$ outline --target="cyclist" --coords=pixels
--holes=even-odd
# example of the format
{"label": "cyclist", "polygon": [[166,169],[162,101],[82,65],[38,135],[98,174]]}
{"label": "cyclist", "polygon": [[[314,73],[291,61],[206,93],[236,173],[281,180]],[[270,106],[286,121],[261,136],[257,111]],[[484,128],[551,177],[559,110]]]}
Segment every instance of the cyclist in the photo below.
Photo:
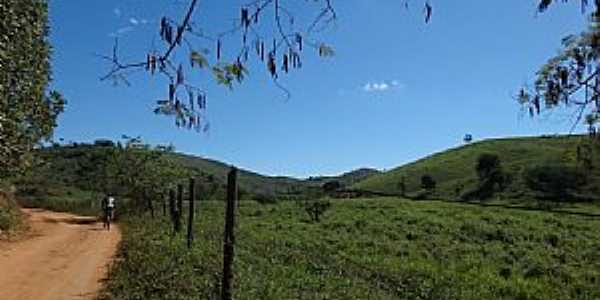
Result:
{"label": "cyclist", "polygon": [[104,222],[103,227],[108,229],[109,231],[110,229],[110,223],[114,218],[115,203],[115,199],[112,195],[108,195],[102,199],[102,207],[104,215]]}

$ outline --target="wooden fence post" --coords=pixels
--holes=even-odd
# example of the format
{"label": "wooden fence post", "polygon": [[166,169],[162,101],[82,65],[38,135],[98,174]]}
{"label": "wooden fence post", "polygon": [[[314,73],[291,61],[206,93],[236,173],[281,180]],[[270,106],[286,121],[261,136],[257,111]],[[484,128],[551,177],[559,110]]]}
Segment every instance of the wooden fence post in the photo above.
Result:
{"label": "wooden fence post", "polygon": [[189,185],[189,213],[188,218],[187,239],[187,245],[188,249],[191,248],[194,237],[193,236],[193,227],[194,213],[195,191],[195,180],[194,178],[190,178]]}
{"label": "wooden fence post", "polygon": [[232,300],[232,295],[233,271],[234,249],[235,238],[234,237],[235,213],[236,201],[238,196],[237,181],[237,169],[233,166],[228,174],[227,191],[227,201],[225,219],[224,246],[223,257],[223,266],[221,298],[223,300]]}

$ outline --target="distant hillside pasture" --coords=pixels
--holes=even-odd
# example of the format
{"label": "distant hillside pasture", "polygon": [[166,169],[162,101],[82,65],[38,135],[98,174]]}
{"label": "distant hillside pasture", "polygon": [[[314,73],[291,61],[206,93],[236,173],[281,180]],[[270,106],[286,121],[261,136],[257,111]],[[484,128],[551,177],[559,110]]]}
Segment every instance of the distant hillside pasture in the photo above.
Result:
{"label": "distant hillside pasture", "polygon": [[[400,194],[400,183],[404,176],[407,195],[418,193],[421,189],[421,176],[430,175],[437,183],[435,191],[432,196],[447,199],[455,199],[463,193],[476,187],[479,181],[475,168],[479,156],[486,153],[493,154],[499,157],[502,169],[508,176],[510,181],[501,196],[505,198],[528,198],[536,196],[536,191],[530,189],[524,178],[524,174],[528,169],[546,165],[562,165],[574,168],[584,168],[578,158],[578,145],[585,145],[589,139],[581,136],[561,137],[536,137],[497,139],[483,141],[463,146],[438,153],[384,173],[372,176],[354,185],[355,188],[392,194]],[[589,180],[577,192],[582,195],[597,199],[600,194],[600,143],[596,141],[593,149],[592,164],[592,170],[584,170],[589,176]]]}

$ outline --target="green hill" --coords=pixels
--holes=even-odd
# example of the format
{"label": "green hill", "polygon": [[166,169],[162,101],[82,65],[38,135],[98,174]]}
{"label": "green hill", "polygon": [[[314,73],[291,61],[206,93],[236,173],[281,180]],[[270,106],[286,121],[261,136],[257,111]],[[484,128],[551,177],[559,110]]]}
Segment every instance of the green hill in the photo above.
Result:
{"label": "green hill", "polygon": [[331,181],[337,181],[343,186],[350,186],[363,180],[369,177],[380,173],[380,171],[375,169],[367,168],[360,168],[355,170],[344,173],[338,176],[330,176],[308,177],[307,181],[316,185],[321,185]]}
{"label": "green hill", "polygon": [[[40,149],[36,153],[41,163],[34,167],[30,174],[21,180],[19,184],[21,196],[43,198],[48,196],[61,198],[65,196],[84,197],[85,192],[101,192],[98,182],[103,180],[100,170],[106,165],[111,152],[115,149],[113,144],[97,145],[79,143],[66,146],[56,146]],[[240,190],[248,197],[254,197],[259,196],[271,200],[278,199],[282,200],[300,197],[319,197],[322,183],[331,180],[337,180],[349,185],[373,174],[378,171],[367,169],[361,169],[343,174],[339,176],[321,177],[317,180],[305,180],[296,178],[280,176],[267,176],[246,170],[240,169],[238,175]],[[214,160],[186,154],[172,152],[165,154],[179,166],[187,170],[189,174],[197,178],[197,182],[210,190],[212,185],[217,190],[212,197],[219,197],[224,196],[227,175],[231,166],[225,163]],[[181,180],[186,178],[173,178],[173,181]]]}
{"label": "green hill", "polygon": [[424,158],[381,174],[370,177],[354,185],[354,188],[377,192],[395,194],[400,194],[400,183],[403,177],[405,181],[405,190],[408,194],[417,193],[421,190],[421,177],[426,174],[431,176],[437,184],[433,197],[453,199],[469,190],[476,188],[479,182],[475,168],[479,156],[484,153],[494,154],[499,157],[503,171],[511,180],[502,194],[506,197],[518,198],[531,196],[536,193],[526,184],[525,174],[528,170],[537,166],[560,166],[573,169],[582,169],[581,162],[578,158],[578,147],[580,156],[587,155],[592,158],[592,170],[586,169],[587,181],[579,186],[576,192],[597,197],[600,193],[598,189],[600,185],[600,142],[593,142],[589,137],[575,136],[553,136],[551,137],[532,137],[496,139],[486,140],[444,151]]}

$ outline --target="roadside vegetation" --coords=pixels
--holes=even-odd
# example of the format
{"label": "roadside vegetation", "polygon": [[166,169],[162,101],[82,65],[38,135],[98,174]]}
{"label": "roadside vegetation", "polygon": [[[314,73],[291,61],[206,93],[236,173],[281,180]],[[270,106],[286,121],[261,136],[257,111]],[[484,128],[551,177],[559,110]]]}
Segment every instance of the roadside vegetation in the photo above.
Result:
{"label": "roadside vegetation", "polygon": [[2,239],[14,235],[19,229],[23,229],[23,225],[21,214],[15,201],[11,194],[0,190],[0,239]]}
{"label": "roadside vegetation", "polygon": [[[481,207],[457,203],[417,202],[394,198],[373,199],[331,200],[331,208],[324,213],[320,222],[313,222],[300,203],[292,202],[264,205],[253,202],[244,202],[239,209],[236,232],[235,299],[594,299],[600,297],[600,219],[568,214]],[[113,269],[103,299],[214,299],[219,297],[222,262],[223,202],[205,201],[197,205],[198,219],[194,225],[197,235],[191,251],[186,248],[184,236],[173,236],[167,218],[144,215],[127,218],[122,224],[124,235],[119,262]],[[600,212],[600,206],[587,204],[586,210]]]}

